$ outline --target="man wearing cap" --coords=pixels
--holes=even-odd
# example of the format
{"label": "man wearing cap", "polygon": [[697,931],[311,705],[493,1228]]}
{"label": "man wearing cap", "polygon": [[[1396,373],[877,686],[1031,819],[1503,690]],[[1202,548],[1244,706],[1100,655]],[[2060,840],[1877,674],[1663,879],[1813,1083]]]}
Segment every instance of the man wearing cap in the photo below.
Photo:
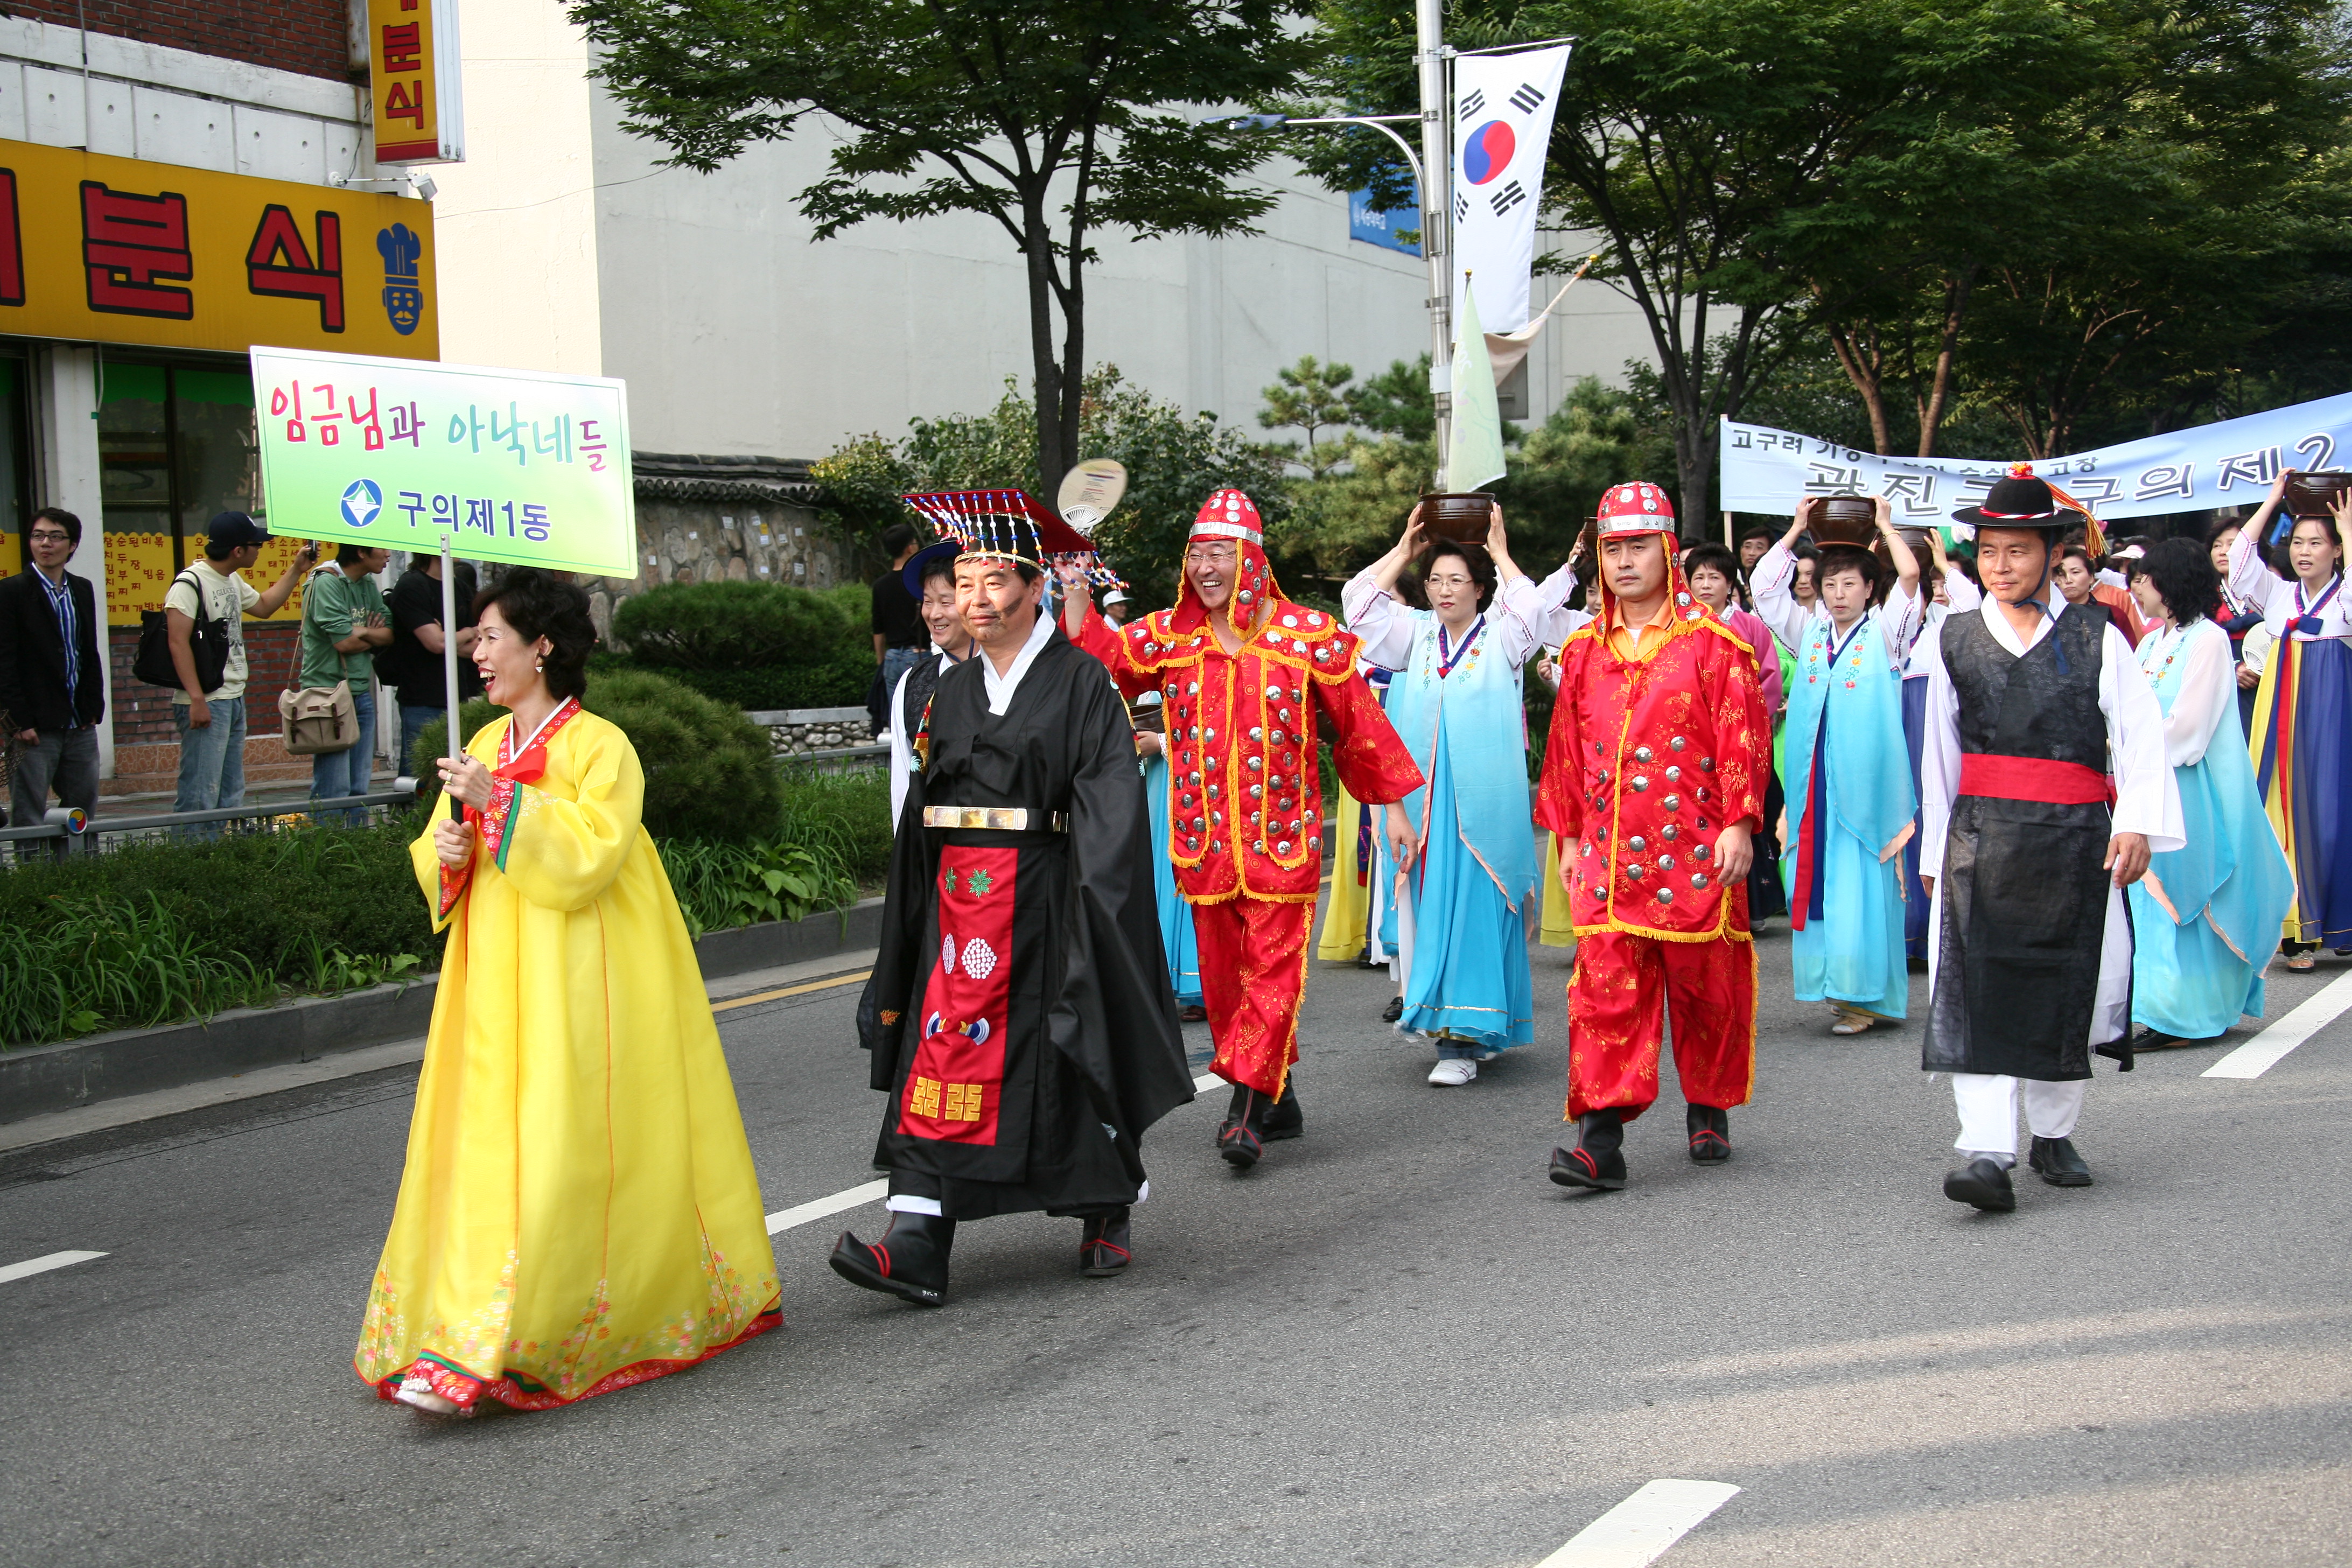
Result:
{"label": "man wearing cap", "polygon": [[1756,967],[1745,886],[1769,769],[1770,725],[1752,650],[1688,590],[1676,562],[1674,510],[1662,488],[1639,482],[1615,486],[1602,496],[1594,525],[1599,616],[1566,639],[1538,804],[1539,820],[1559,837],[1560,871],[1577,938],[1576,967],[1569,987],[1570,1070],[1566,1117],[1579,1125],[1576,1144],[1553,1150],[1549,1177],[1563,1186],[1611,1192],[1625,1184],[1622,1127],[1655,1102],[1666,1014],[1673,1017],[1675,1063],[1685,1102],[1689,1157],[1711,1164],[1729,1158],[1727,1110],[1750,1099],[1756,1030]]}
{"label": "man wearing cap", "polygon": [[2049,1185],[2088,1186],[2092,1173],[2072,1142],[2095,1051],[2132,1067],[2128,1044],[2132,941],[2123,889],[2145,874],[2151,851],[2183,847],[2182,811],[2167,752],[2163,710],[2104,605],[2066,605],[2051,580],[2064,530],[2087,520],[2021,463],[1955,519],[1976,526],[1977,563],[1986,597],[1976,612],[1951,614],[1930,640],[1922,756],[1922,881],[1931,900],[1928,1015],[1922,1068],[1952,1073],[1962,1163],[1944,1179],[1946,1196],[1985,1211],[2011,1211],[2020,1101],[2032,1135],[2029,1163]]}
{"label": "man wearing cap", "polygon": [[1265,558],[1260,514],[1244,492],[1228,489],[1210,497],[1190,531],[1178,604],[1116,629],[1093,610],[1086,582],[1066,574],[1066,625],[1076,644],[1101,659],[1130,698],[1157,688],[1163,696],[1171,787],[1170,851],[1180,892],[1193,907],[1203,998],[1217,1051],[1212,1069],[1234,1086],[1217,1149],[1238,1170],[1255,1164],[1266,1141],[1298,1136],[1304,1127],[1291,1075],[1311,919],[1322,876],[1323,821],[1317,744],[1328,729],[1337,774],[1358,801],[1388,806],[1385,829],[1402,867],[1411,862],[1412,829],[1398,804],[1424,782],[1356,666],[1359,641],[1332,616],[1285,599]]}
{"label": "man wearing cap", "polygon": [[[245,692],[249,674],[242,625],[247,615],[263,619],[279,611],[318,556],[315,543],[304,542],[277,582],[267,591],[256,590],[241,574],[254,564],[270,536],[261,523],[244,511],[226,510],[209,520],[204,558],[177,575],[163,601],[169,647],[181,688],[173,692],[173,711],[181,746],[174,811],[190,812],[241,806],[244,795],[243,750],[248,728]],[[204,691],[193,651],[193,632],[199,619],[221,624],[228,653],[218,685]]]}
{"label": "man wearing cap", "polygon": [[943,670],[920,713],[908,713],[919,769],[908,779],[892,857],[870,1001],[860,1008],[872,1087],[890,1096],[875,1163],[889,1170],[889,1230],[871,1243],[843,1232],[830,1263],[849,1282],[926,1307],[943,1303],[957,1225],[1002,1214],[1039,1211],[1082,1219],[1078,1269],[1091,1278],[1116,1275],[1129,1263],[1130,1207],[1149,1195],[1139,1144],[1147,1129],[1193,1093],[1163,957],[1151,881],[1139,873],[1150,852],[1149,816],[1126,707],[1098,664],[1080,655],[1041,607],[1046,555],[1091,548],[1033,499],[1015,491],[908,498],[913,504],[966,501],[992,511],[966,512],[953,573],[957,607],[980,655]]}

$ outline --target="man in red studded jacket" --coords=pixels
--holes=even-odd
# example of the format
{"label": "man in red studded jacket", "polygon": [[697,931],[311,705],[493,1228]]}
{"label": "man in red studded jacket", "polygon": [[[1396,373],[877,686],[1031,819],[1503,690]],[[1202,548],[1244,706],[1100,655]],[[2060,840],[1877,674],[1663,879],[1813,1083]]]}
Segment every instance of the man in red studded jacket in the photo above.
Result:
{"label": "man in red studded jacket", "polygon": [[1567,1117],[1580,1128],[1575,1147],[1554,1150],[1549,1176],[1560,1185],[1611,1191],[1623,1186],[1622,1126],[1656,1100],[1666,1013],[1672,1012],[1675,1066],[1687,1107],[1690,1158],[1706,1164],[1728,1158],[1727,1108],[1746,1103],[1752,1089],[1757,975],[1745,884],[1769,768],[1770,727],[1754,661],[1773,650],[1753,650],[1690,592],[1676,565],[1672,506],[1658,486],[1629,482],[1604,493],[1595,524],[1600,614],[1562,646],[1559,689],[1538,793],[1538,819],[1560,837],[1560,874],[1577,938],[1576,966],[1569,991],[1570,1075]]}
{"label": "man in red studded jacket", "polygon": [[1360,802],[1390,805],[1386,830],[1401,867],[1411,863],[1412,831],[1397,804],[1423,784],[1422,775],[1356,667],[1357,639],[1330,615],[1284,599],[1264,555],[1260,515],[1246,495],[1228,489],[1213,496],[1198,514],[1188,542],[1178,605],[1114,628],[1092,609],[1084,578],[1066,573],[1066,629],[1074,642],[1103,661],[1129,698],[1157,689],[1164,699],[1170,763],[1170,852],[1179,889],[1193,910],[1204,1002],[1217,1049],[1213,1069],[1235,1086],[1217,1148],[1239,1170],[1256,1163],[1265,1141],[1298,1136],[1303,1125],[1291,1077],[1313,908],[1321,882],[1323,844],[1318,736],[1328,737],[1339,777]]}

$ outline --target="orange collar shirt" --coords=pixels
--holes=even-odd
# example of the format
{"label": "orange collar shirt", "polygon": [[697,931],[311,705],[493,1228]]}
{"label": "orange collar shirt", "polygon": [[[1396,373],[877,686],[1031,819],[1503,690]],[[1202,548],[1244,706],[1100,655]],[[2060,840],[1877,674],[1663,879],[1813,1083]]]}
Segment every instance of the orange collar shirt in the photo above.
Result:
{"label": "orange collar shirt", "polygon": [[1668,941],[1748,940],[1745,883],[1726,889],[1716,882],[1716,840],[1728,825],[1760,823],[1770,763],[1770,725],[1753,658],[1743,641],[1711,612],[1693,604],[1678,613],[1671,597],[1645,625],[1629,628],[1619,612],[1580,629],[1561,647],[1559,684],[1538,793],[1538,816],[1559,837],[1573,926],[1578,932],[1613,931]]}

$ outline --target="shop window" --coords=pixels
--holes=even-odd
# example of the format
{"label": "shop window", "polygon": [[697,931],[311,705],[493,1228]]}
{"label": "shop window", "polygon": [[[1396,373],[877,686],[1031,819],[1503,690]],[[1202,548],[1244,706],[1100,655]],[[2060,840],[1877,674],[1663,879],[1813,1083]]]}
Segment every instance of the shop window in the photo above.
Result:
{"label": "shop window", "polygon": [[[173,363],[128,363],[110,359],[104,363],[99,427],[110,622],[118,626],[137,626],[142,610],[158,608],[176,572],[202,556],[208,520],[222,510],[260,510],[259,462],[250,378],[246,371]],[[274,541],[250,575],[267,584],[283,571],[297,545],[294,541]],[[279,618],[299,616],[299,595]]]}

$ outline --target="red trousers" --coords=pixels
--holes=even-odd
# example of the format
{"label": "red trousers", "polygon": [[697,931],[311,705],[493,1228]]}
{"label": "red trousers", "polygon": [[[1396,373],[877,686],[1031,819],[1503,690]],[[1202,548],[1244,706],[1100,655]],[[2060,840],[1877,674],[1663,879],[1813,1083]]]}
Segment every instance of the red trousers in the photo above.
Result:
{"label": "red trousers", "polygon": [[1297,1021],[1305,986],[1307,949],[1315,904],[1239,898],[1192,907],[1203,1000],[1217,1052],[1211,1069],[1226,1079],[1278,1099],[1297,1054]]}
{"label": "red trousers", "polygon": [[1757,1018],[1756,959],[1752,942],[1725,939],[1696,942],[1664,942],[1612,931],[1580,934],[1573,977],[1569,987],[1570,1067],[1566,1116],[1572,1121],[1593,1110],[1619,1109],[1630,1121],[1658,1098],[1660,1056],[1668,1013],[1672,1016],[1675,1065],[1685,1101],[1722,1109],[1747,1103],[1752,1092]]}

